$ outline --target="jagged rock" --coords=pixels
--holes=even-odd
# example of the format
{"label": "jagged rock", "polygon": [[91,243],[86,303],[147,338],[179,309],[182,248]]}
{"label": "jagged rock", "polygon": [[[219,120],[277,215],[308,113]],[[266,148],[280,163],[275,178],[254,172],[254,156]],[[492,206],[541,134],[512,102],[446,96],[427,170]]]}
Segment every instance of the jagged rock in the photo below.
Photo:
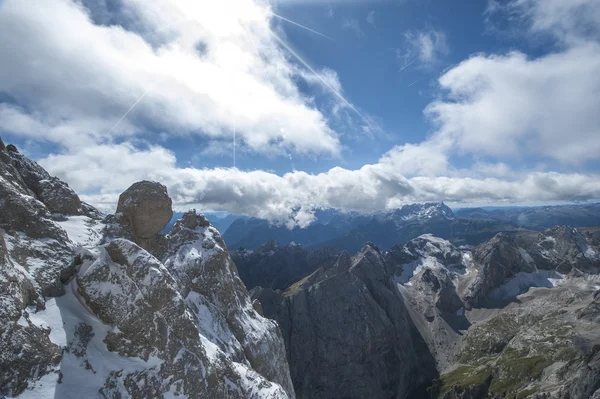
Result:
{"label": "jagged rock", "polygon": [[74,215],[82,213],[82,204],[79,198],[71,188],[57,178],[53,177],[49,179],[40,181],[38,195],[39,199],[47,206],[50,212],[69,215]]}
{"label": "jagged rock", "polygon": [[462,297],[467,308],[480,304],[487,299],[488,295],[494,288],[499,286],[507,279],[514,276],[521,271],[530,272],[535,270],[534,265],[527,262],[520,251],[520,249],[513,236],[500,233],[487,242],[477,247],[473,254],[474,260],[477,264],[481,265],[479,272],[475,278],[467,287]]}
{"label": "jagged rock", "polygon": [[258,286],[249,291],[250,298],[253,300],[253,305],[256,301],[260,306],[262,313],[262,315],[271,319],[275,319],[277,313],[280,305],[283,299],[283,296],[280,290],[273,291],[273,290],[269,288],[265,288]]}
{"label": "jagged rock", "polygon": [[290,244],[282,247],[275,241],[270,241],[253,251],[240,249],[232,253],[232,257],[247,288],[251,289],[258,286],[284,290],[292,284],[323,266],[332,266],[341,252],[334,248],[326,247],[316,251],[309,251],[300,245]]}
{"label": "jagged rock", "polygon": [[172,231],[173,236],[162,236],[155,239],[151,248],[161,261],[125,237],[136,240],[131,223],[123,214],[110,215],[100,224],[101,212],[82,202],[77,216],[51,214],[52,200],[61,200],[64,185],[33,162],[17,153],[0,151],[0,396],[16,396],[26,389],[31,396],[50,393],[57,397],[125,397],[140,398],[170,396],[286,399],[295,398],[281,334],[275,322],[262,318],[254,309],[219,234],[202,216],[189,212]]}
{"label": "jagged rock", "polygon": [[28,380],[35,377],[38,373],[43,374],[54,367],[60,360],[60,348],[50,342],[47,331],[32,324],[24,310],[27,305],[36,305],[42,309],[44,305],[43,299],[36,290],[32,281],[21,269],[15,267],[10,257],[6,247],[4,234],[0,228],[0,338],[0,390],[0,396],[7,395],[19,395],[28,385]]}
{"label": "jagged rock", "polygon": [[[72,258],[72,252],[66,232],[56,223],[52,219],[51,215],[46,206],[35,198],[31,189],[27,186],[20,169],[16,167],[13,158],[9,157],[0,159],[0,228],[5,231],[5,239],[9,248],[9,255],[13,262],[24,269],[33,278],[36,289],[42,295],[61,295],[64,291],[60,278],[66,269],[71,268]],[[14,155],[21,157],[19,153]]]}
{"label": "jagged rock", "polygon": [[378,250],[371,246],[365,246],[361,252],[353,258],[349,268],[343,267],[345,261],[340,262],[339,272],[309,285],[292,286],[284,293],[285,297],[276,318],[280,324],[286,343],[296,393],[299,398],[375,398],[410,397],[417,394],[420,385],[429,381],[435,374],[433,360],[411,324],[401,298],[392,281],[391,270]]}
{"label": "jagged rock", "polygon": [[600,255],[595,251],[590,243],[591,239],[580,233],[577,229],[567,226],[555,226],[537,235],[537,241],[533,245],[529,245],[526,241],[520,243],[527,251],[539,269],[554,270],[564,274],[570,273],[575,269],[589,273],[597,273],[600,266]]}
{"label": "jagged rock", "polygon": [[478,306],[490,299],[490,294],[494,294],[494,290],[499,287],[510,279],[518,279],[520,275],[524,280],[520,285],[518,294],[525,292],[528,288],[535,285],[535,281],[529,281],[528,274],[536,273],[541,276],[541,271],[547,271],[546,276],[556,278],[561,276],[556,273],[573,273],[577,274],[586,273],[597,274],[600,268],[600,255],[593,247],[586,237],[576,229],[564,226],[556,226],[543,233],[528,233],[520,235],[513,235],[499,234],[487,242],[477,247],[473,255],[474,261],[480,266],[480,270],[476,277],[468,283],[462,295],[467,307]]}
{"label": "jagged rock", "polygon": [[594,293],[592,301],[584,308],[580,309],[577,313],[577,318],[585,320],[600,323],[600,290],[598,290]]}
{"label": "jagged rock", "polygon": [[[111,373],[100,393],[106,396],[121,395],[120,385],[124,387],[128,396],[137,398],[161,396],[166,391],[176,390],[185,396],[243,398],[252,397],[254,387],[244,381],[245,375],[229,361],[223,352],[217,350],[198,333],[197,321],[190,311],[178,289],[178,285],[164,265],[146,251],[128,240],[117,239],[102,248],[99,257],[78,276],[79,291],[92,311],[106,324],[113,326],[104,339],[108,350],[124,357],[138,357],[155,365],[147,368],[140,374],[145,378],[139,379],[140,371]],[[288,397],[281,388],[256,375],[256,384],[271,388],[274,392],[273,397],[281,398]]]}
{"label": "jagged rock", "polygon": [[16,153],[20,153],[19,152],[16,147],[16,146],[12,145],[14,144],[10,144],[6,146],[7,151]]}
{"label": "jagged rock", "polygon": [[22,177],[23,182],[38,200],[45,204],[50,212],[68,215],[78,215],[82,213],[81,209],[82,205],[78,196],[66,183],[55,177],[50,176],[42,167],[35,162],[30,160],[17,152],[9,152],[14,167]]}
{"label": "jagged rock", "polygon": [[0,151],[6,151],[6,147],[4,143],[1,138],[0,136]]}
{"label": "jagged rock", "polygon": [[150,248],[154,240],[158,234],[167,224],[173,215],[172,207],[172,201],[168,195],[166,187],[160,183],[147,181],[142,181],[133,184],[124,192],[120,195],[117,208],[117,213],[121,213],[134,235],[136,242],[144,248]]}
{"label": "jagged rock", "polygon": [[[285,348],[281,333],[275,322],[261,317],[254,309],[244,285],[240,279],[222,238],[218,231],[212,226],[207,226],[204,217],[191,215],[196,211],[189,211],[171,229],[167,250],[161,257],[164,264],[177,281],[188,306],[196,317],[199,330],[210,340],[231,356],[234,360],[242,362],[247,361],[254,369],[268,380],[277,383],[293,398],[294,392],[285,355]],[[214,334],[221,330],[223,334]]]}

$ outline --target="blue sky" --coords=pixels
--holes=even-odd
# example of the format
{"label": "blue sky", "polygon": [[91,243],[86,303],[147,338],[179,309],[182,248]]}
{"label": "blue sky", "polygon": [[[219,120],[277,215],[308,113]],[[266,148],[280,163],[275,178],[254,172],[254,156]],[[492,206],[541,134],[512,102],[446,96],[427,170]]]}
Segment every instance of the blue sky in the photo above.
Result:
{"label": "blue sky", "polygon": [[[595,0],[385,1],[228,0],[223,2],[114,0],[48,0],[34,10],[17,0],[0,1],[0,55],[5,62],[0,67],[0,135],[74,187],[84,199],[110,212],[120,192],[140,178],[165,182],[177,206],[243,213],[293,225],[310,224],[315,207],[368,212],[393,208],[406,203],[443,200],[456,206],[580,202],[600,199],[600,76],[600,4]],[[236,135],[236,164],[233,168],[233,131]]]}

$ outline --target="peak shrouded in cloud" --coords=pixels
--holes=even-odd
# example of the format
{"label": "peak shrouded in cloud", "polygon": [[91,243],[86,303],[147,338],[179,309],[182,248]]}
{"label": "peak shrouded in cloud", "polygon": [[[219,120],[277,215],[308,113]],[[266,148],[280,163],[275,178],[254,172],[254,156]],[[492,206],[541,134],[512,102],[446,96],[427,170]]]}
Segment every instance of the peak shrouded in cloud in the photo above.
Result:
{"label": "peak shrouded in cloud", "polygon": [[[167,185],[177,207],[196,206],[256,216],[287,224],[304,226],[312,222],[314,208],[334,208],[367,212],[395,208],[406,203],[443,200],[456,203],[523,203],[553,201],[586,201],[600,198],[600,179],[592,164],[600,150],[600,79],[599,6],[591,0],[573,2],[518,0],[501,4],[491,1],[482,20],[507,14],[509,23],[531,35],[553,43],[550,48],[531,55],[525,49],[508,52],[481,49],[449,66],[441,63],[455,54],[454,32],[441,22],[445,30],[423,29],[427,22],[395,33],[404,46],[399,55],[404,69],[401,74],[412,74],[400,86],[404,91],[411,81],[429,82],[430,91],[421,110],[429,124],[421,135],[392,132],[373,122],[387,119],[378,114],[392,99],[363,111],[355,102],[378,93],[356,91],[356,82],[376,80],[379,69],[366,70],[363,63],[334,64],[321,57],[313,67],[302,54],[314,44],[331,48],[370,42],[370,34],[384,34],[388,21],[376,2],[335,4],[335,12],[311,2],[328,24],[311,24],[287,36],[283,19],[273,17],[286,2],[267,3],[248,0],[206,3],[158,0],[150,3],[133,0],[109,2],[49,0],[31,8],[19,0],[0,2],[0,55],[0,133],[40,147],[40,164],[65,180],[88,201],[113,211],[119,192],[140,179],[158,180]],[[303,171],[281,167],[240,170],[201,160],[213,153],[231,151],[234,131],[238,153],[255,159],[324,160],[344,165]],[[177,136],[197,145],[198,168],[188,167],[190,156],[170,144]],[[361,153],[376,144],[382,155],[367,157]],[[347,9],[364,7],[352,15]],[[298,31],[305,35],[296,43]],[[405,130],[417,125],[407,122]]]}

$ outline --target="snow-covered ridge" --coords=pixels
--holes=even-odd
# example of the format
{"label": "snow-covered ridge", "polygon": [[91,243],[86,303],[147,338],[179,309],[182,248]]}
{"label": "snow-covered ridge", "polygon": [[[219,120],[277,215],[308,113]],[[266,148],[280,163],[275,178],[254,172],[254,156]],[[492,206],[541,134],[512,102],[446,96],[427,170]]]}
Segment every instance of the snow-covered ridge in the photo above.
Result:
{"label": "snow-covered ridge", "polygon": [[[186,213],[168,235],[152,235],[153,230],[163,228],[144,214],[125,209],[123,213],[105,217],[84,202],[63,182],[50,176],[38,165],[17,153],[9,154],[0,148],[0,293],[0,397],[72,398],[117,397],[164,397],[293,398],[294,394],[282,340],[276,324],[256,313],[239,278],[220,235],[203,217],[193,212]],[[129,198],[135,197],[149,209],[168,216],[171,202],[159,183],[142,182],[143,189],[128,193]],[[154,194],[162,196],[161,201],[153,202]]]}

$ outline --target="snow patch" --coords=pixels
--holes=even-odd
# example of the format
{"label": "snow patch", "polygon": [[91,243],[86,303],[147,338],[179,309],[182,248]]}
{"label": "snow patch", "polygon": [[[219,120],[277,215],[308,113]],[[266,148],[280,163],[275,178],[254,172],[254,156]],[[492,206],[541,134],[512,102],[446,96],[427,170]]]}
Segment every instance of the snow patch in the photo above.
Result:
{"label": "snow patch", "polygon": [[36,311],[35,307],[28,307],[27,311],[31,322],[38,327],[46,329],[50,328],[50,333],[49,338],[51,342],[59,346],[64,347],[67,345],[67,340],[61,313],[60,309],[57,304],[56,298],[51,298],[46,301],[46,309],[42,310]]}
{"label": "snow patch", "polygon": [[91,247],[98,244],[102,236],[102,231],[105,225],[98,221],[85,216],[68,216],[66,220],[57,222],[67,234],[70,240],[77,246]]}
{"label": "snow patch", "polygon": [[494,299],[506,299],[515,297],[526,292],[533,287],[539,287],[552,288],[560,284],[563,280],[564,276],[554,271],[542,270],[530,273],[518,272],[513,278],[491,291],[490,297]]}

